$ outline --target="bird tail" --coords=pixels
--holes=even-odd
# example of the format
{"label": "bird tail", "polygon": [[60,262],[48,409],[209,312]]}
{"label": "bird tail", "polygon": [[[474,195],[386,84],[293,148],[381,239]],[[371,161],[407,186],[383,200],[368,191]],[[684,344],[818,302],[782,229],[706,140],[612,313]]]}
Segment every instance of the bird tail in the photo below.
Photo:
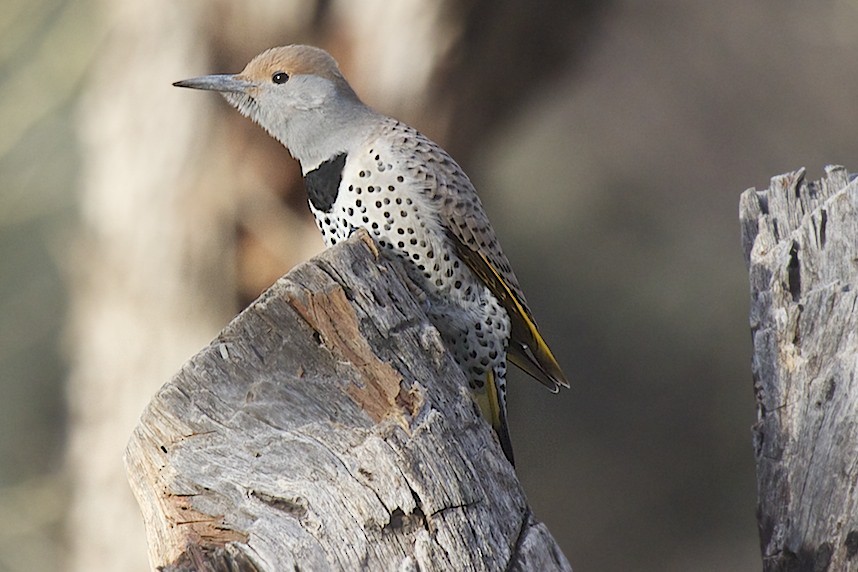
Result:
{"label": "bird tail", "polygon": [[501,399],[495,373],[490,369],[485,382],[485,392],[475,393],[475,399],[484,418],[489,420],[497,436],[503,451],[510,464],[515,466],[512,445],[509,433],[505,403]]}

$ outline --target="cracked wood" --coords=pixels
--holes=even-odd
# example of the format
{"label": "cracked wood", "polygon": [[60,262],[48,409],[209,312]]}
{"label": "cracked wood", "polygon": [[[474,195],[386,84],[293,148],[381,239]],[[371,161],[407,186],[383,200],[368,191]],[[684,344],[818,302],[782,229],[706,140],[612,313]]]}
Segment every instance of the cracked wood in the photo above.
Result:
{"label": "cracked wood", "polygon": [[858,494],[854,488],[858,478],[858,381],[855,376],[858,363],[858,314],[855,310],[858,297],[858,185],[842,167],[829,167],[822,181],[807,182],[804,169],[773,178],[767,191],[748,190],[741,196],[740,207],[743,246],[751,284],[752,369],[758,414],[754,435],[758,488],[758,522],[764,570],[858,570]]}
{"label": "cracked wood", "polygon": [[[287,274],[224,329],[217,339],[190,360],[150,402],[125,452],[130,482],[144,513],[152,566],[171,572],[204,565],[260,570],[505,570],[570,570],[569,564],[546,528],[532,517],[521,487],[487,424],[481,419],[467,391],[461,374],[412,294],[398,263],[381,258],[367,234],[361,233]],[[201,533],[181,524],[186,515],[218,534]]]}

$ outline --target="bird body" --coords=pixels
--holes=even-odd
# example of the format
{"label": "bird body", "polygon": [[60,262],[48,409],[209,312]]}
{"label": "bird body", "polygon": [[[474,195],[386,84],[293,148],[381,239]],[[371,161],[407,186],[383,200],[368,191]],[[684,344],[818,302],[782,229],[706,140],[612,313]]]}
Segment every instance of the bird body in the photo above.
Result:
{"label": "bird body", "polygon": [[562,371],[538,331],[523,294],[471,182],[454,160],[439,146],[409,126],[378,113],[362,103],[340,73],[335,60],[318,48],[297,45],[271,49],[259,55],[239,74],[207,76],[179,82],[173,85],[218,91],[243,114],[250,117],[283,143],[301,164],[311,210],[327,247],[347,239],[356,228],[367,229],[385,253],[401,259],[410,277],[425,293],[427,314],[468,379],[469,387],[484,416],[491,422],[509,462],[514,462],[506,419],[506,357],[552,390],[568,385]]}

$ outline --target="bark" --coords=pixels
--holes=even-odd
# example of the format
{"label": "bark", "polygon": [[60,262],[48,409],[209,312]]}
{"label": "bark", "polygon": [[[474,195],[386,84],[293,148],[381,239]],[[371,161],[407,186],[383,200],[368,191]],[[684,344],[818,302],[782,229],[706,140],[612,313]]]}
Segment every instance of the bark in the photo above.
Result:
{"label": "bark", "polygon": [[152,566],[167,570],[210,569],[297,570],[571,570],[568,563],[546,528],[533,517],[521,486],[487,423],[480,418],[461,373],[421,308],[418,289],[408,283],[399,263],[380,257],[373,241],[363,232],[287,274],[227,326],[209,346],[192,358],[149,404],[127,447],[126,464],[132,488],[144,513]]}
{"label": "bark", "polygon": [[823,180],[807,183],[802,170],[774,178],[766,191],[747,190],[741,197],[742,240],[750,272],[751,294],[750,318],[754,352],[752,363],[758,418],[754,431],[758,487],[758,519],[764,570],[858,570],[858,492],[858,383],[855,375],[858,362],[858,314],[855,310],[858,295],[858,188],[842,167],[829,167]]}

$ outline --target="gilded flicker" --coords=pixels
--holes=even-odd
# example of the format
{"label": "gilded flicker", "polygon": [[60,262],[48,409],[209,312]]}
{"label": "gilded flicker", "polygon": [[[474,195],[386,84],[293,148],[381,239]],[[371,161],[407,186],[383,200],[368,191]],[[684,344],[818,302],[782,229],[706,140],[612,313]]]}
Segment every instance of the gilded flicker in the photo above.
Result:
{"label": "gilded flicker", "polygon": [[458,164],[439,146],[405,124],[377,112],[362,103],[342,75],[335,60],[324,50],[309,46],[295,45],[270,49],[257,56],[239,74],[207,76],[176,82],[176,86],[215,91],[284,145],[300,163],[311,210],[328,247],[346,239],[356,228],[366,228],[385,252],[402,260],[411,278],[426,292],[429,316],[467,378],[470,389],[484,417],[490,421],[511,464],[514,459],[506,419],[506,358],[554,392],[569,385],[553,354],[541,336],[518,283],[473,186]]}

